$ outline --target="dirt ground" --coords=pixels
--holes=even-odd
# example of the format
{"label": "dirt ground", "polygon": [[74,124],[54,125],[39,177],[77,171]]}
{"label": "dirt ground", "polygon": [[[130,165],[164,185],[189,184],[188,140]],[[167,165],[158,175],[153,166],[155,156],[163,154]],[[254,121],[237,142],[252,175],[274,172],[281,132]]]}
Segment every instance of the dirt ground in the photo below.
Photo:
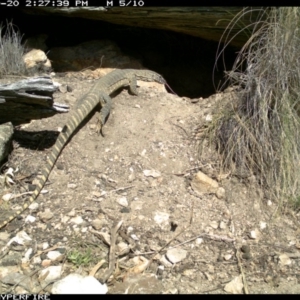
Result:
{"label": "dirt ground", "polygon": [[[109,233],[115,223],[122,220],[121,234],[117,238],[117,244],[131,249],[118,257],[114,277],[108,281],[108,293],[140,293],[142,289],[131,289],[126,285],[126,280],[138,254],[151,263],[146,270],[135,271],[136,284],[144,285],[141,279],[149,273],[157,276],[147,293],[227,293],[229,283],[236,287],[241,281],[244,287],[237,290],[243,293],[300,293],[300,239],[296,212],[287,211],[282,215],[276,214],[277,204],[265,198],[254,178],[239,178],[229,174],[218,184],[226,190],[225,198],[219,199],[213,194],[195,195],[190,189],[190,180],[199,170],[216,180],[217,176],[217,156],[211,149],[205,148],[202,156],[198,157],[198,144],[199,128],[213,117],[230,98],[231,92],[214,95],[206,99],[194,99],[182,98],[166,92],[162,86],[140,84],[138,96],[131,96],[125,88],[114,97],[112,111],[104,127],[104,138],[95,132],[96,114],[81,128],[64,149],[51,173],[43,192],[34,205],[0,232],[9,234],[0,236],[1,248],[6,244],[20,226],[32,239],[30,243],[35,255],[45,242],[50,248],[57,245],[67,251],[62,261],[51,263],[55,265],[63,265],[63,278],[74,270],[86,276],[101,259],[108,260],[109,247],[93,232]],[[66,122],[68,114],[62,114],[47,119],[34,121],[17,129],[14,140],[14,148],[7,165],[15,170],[14,185],[2,191],[2,195],[10,192],[23,193],[31,189],[35,178],[42,169],[60,130]],[[56,92],[55,101],[73,106],[76,100],[86,93],[96,81],[70,75],[53,77],[55,81],[71,88],[72,92]],[[75,250],[84,253],[88,248],[92,255],[88,264],[76,264],[68,259],[68,253]],[[1,200],[0,222],[4,220],[8,210],[20,207],[25,200],[26,196],[11,200],[9,204]],[[177,263],[171,263],[164,254],[172,247],[184,255]],[[31,272],[41,267],[41,262],[31,260],[26,267],[19,262],[15,264],[24,272],[26,268]],[[94,276],[99,280],[105,271],[106,263]],[[26,222],[28,214],[36,218],[32,223]],[[12,286],[2,285],[2,291],[7,292]],[[24,254],[29,247],[28,245],[18,253]]]}

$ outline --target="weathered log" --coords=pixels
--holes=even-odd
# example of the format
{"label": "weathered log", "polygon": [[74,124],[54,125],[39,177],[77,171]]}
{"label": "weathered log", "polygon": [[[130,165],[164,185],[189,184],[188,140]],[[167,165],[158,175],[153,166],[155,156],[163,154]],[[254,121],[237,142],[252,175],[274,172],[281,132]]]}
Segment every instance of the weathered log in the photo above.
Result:
{"label": "weathered log", "polygon": [[69,107],[64,104],[54,103],[53,98],[53,94],[58,88],[48,76],[44,76],[42,77],[38,77],[22,80],[11,84],[1,85],[0,88],[0,124],[11,122],[15,125],[18,125],[23,123],[27,123],[34,119],[39,119],[49,117],[59,113],[64,113],[69,111]]}

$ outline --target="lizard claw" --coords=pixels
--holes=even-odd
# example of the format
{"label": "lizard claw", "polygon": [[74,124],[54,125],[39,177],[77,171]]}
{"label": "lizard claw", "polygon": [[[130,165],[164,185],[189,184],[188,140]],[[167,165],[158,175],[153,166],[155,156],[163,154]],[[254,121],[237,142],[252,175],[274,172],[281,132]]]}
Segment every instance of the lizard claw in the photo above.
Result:
{"label": "lizard claw", "polygon": [[99,118],[96,125],[97,129],[96,127],[96,131],[99,135],[100,133],[102,137],[104,137],[103,130],[103,124],[100,118]]}

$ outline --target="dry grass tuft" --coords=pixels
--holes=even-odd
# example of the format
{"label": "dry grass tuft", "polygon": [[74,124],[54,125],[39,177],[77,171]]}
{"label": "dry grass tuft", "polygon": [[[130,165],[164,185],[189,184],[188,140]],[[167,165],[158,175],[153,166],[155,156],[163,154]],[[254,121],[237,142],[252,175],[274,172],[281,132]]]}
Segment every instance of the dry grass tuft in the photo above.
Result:
{"label": "dry grass tuft", "polygon": [[237,86],[238,101],[231,104],[229,108],[216,118],[207,131],[216,146],[221,157],[223,170],[234,169],[239,173],[254,174],[267,192],[268,197],[280,199],[282,204],[291,203],[298,205],[299,199],[300,159],[299,155],[300,143],[300,124],[299,120],[300,108],[299,96],[300,92],[300,7],[281,7],[271,9],[263,12],[265,19],[260,19],[255,25],[254,30],[249,40],[240,52],[233,67],[232,71],[227,73],[228,79],[232,85]]}
{"label": "dry grass tuft", "polygon": [[11,22],[7,22],[6,26],[0,25],[0,77],[7,75],[25,75],[26,73],[25,65],[23,61],[23,56],[25,51],[23,46],[21,43],[22,37],[18,30],[15,30],[14,26]]}

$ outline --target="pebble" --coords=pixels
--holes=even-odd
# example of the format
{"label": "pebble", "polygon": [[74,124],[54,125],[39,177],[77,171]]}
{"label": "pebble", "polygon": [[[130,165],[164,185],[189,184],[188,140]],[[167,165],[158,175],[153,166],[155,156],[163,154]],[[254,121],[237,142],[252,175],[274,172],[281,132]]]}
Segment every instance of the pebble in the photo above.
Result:
{"label": "pebble", "polygon": [[217,229],[219,226],[217,222],[216,221],[212,221],[210,224],[211,227],[215,229]]}
{"label": "pebble", "polygon": [[151,177],[156,178],[161,176],[161,173],[159,171],[153,170],[144,170],[143,173],[146,177]]}
{"label": "pebble", "polygon": [[[40,281],[45,281],[43,282],[49,283],[53,281],[58,280],[61,276],[62,270],[62,266],[50,266],[40,271],[39,276]],[[43,277],[46,276],[45,278]]]}
{"label": "pebble", "polygon": [[76,184],[70,183],[66,186],[71,189],[74,189],[78,186]]}
{"label": "pebble", "polygon": [[166,223],[168,222],[170,215],[168,213],[160,212],[155,212],[154,221],[159,224]]}
{"label": "pebble", "polygon": [[52,294],[106,294],[108,290],[106,284],[102,284],[96,279],[92,276],[83,276],[79,274],[73,273],[72,273],[67,276],[59,281],[55,282],[51,290]]}
{"label": "pebble", "polygon": [[161,264],[165,267],[171,268],[173,266],[171,262],[168,260],[167,259],[165,255],[163,255],[159,260]]}
{"label": "pebble", "polygon": [[216,192],[216,195],[218,199],[223,199],[225,197],[225,193],[226,193],[225,189],[221,187],[219,187]]}
{"label": "pebble", "polygon": [[60,261],[62,260],[64,256],[58,251],[49,251],[47,254],[47,258],[48,258],[52,261]]}
{"label": "pebble", "polygon": [[47,221],[53,218],[54,214],[52,213],[50,209],[45,209],[45,211],[40,213],[39,212],[39,216],[43,222]]}
{"label": "pebble", "polygon": [[279,255],[279,264],[282,266],[290,265],[292,262],[288,255],[284,254],[280,254],[282,255]]}
{"label": "pebble", "polygon": [[97,219],[96,219],[92,221],[92,226],[94,229],[99,230],[103,227],[103,220]]}
{"label": "pebble", "polygon": [[72,223],[78,225],[82,224],[84,220],[83,220],[81,216],[78,216],[74,217],[70,219],[70,223]]}
{"label": "pebble", "polygon": [[166,252],[166,256],[169,261],[174,264],[179,262],[185,259],[187,255],[187,251],[182,249],[174,248],[172,249],[171,249]]}
{"label": "pebble", "polygon": [[231,281],[227,284],[225,285],[224,289],[227,293],[236,294],[241,294],[243,291],[243,285],[241,275],[240,275],[236,277]]}
{"label": "pebble", "polygon": [[117,200],[120,205],[124,207],[128,207],[128,202],[126,197],[122,197]]}
{"label": "pebble", "polygon": [[28,215],[25,220],[25,223],[33,223],[37,220],[36,219],[34,216]]}

